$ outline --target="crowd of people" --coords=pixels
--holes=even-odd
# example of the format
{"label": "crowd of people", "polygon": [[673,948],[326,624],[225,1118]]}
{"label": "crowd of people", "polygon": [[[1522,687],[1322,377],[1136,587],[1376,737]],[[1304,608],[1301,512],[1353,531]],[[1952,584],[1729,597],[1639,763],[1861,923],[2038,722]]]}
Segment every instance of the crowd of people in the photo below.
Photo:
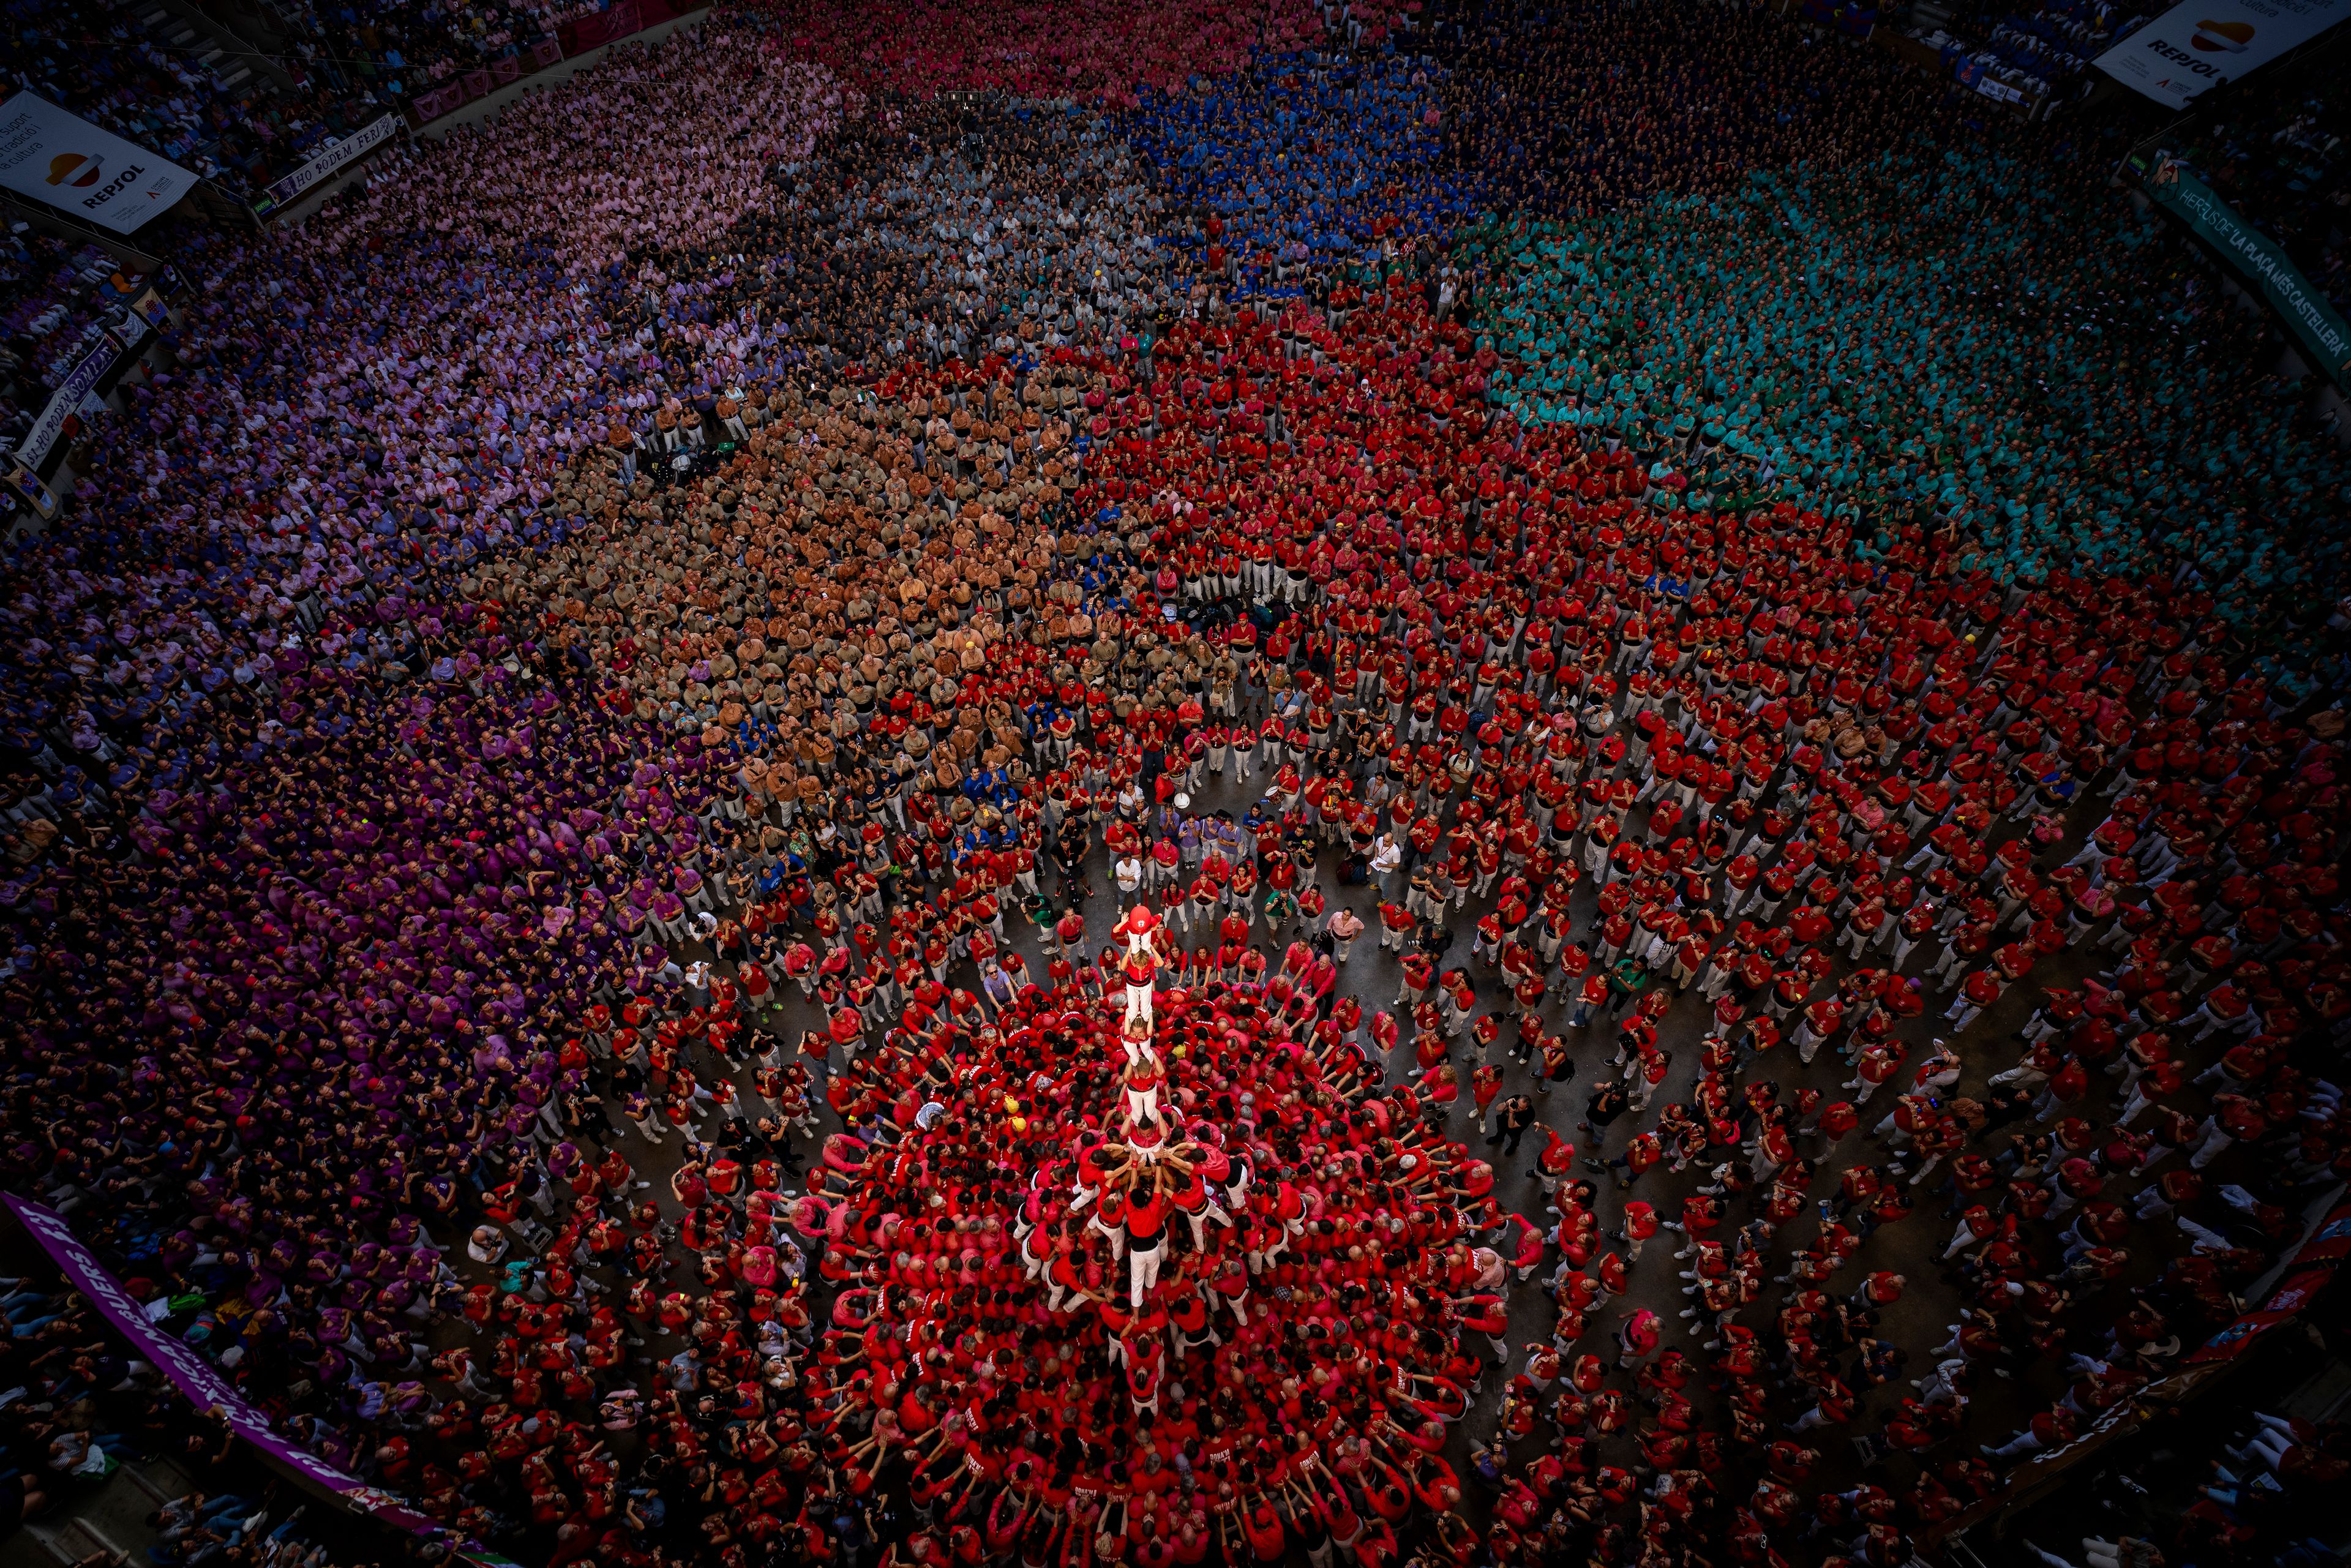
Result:
{"label": "crowd of people", "polygon": [[[1546,55],[1440,17],[1421,59],[1360,11],[1192,17],[1201,50],[1120,7],[1045,52],[1041,15],[938,7],[881,25],[747,5],[381,169],[288,235],[190,242],[194,299],[66,521],[7,561],[7,1183],[49,1201],[290,1435],[465,1538],[552,1562],[1328,1561],[1902,1562],[2029,1457],[2155,1385],[2289,1247],[2345,1162],[2339,810],[2339,467],[2192,272],[2106,193],[2093,131],[1976,126],[1915,76],[1760,11],[1725,10],[1807,103],[1722,129],[1701,159],[1636,157],[1722,68],[1706,29],[1645,32],[1563,160],[1501,106],[1563,88]],[[2273,1430],[2280,1485],[2321,1485],[2341,1434]],[[2133,291],[2174,306],[2192,360],[2121,324]],[[1571,5],[1567,37],[1623,14]]]}
{"label": "crowd of people", "polygon": [[828,1226],[822,1272],[845,1283],[817,1344],[819,1418],[855,1490],[903,1500],[898,1554],[1036,1561],[1280,1562],[1293,1542],[1322,1557],[1341,1547],[1366,1561],[1401,1561],[1400,1529],[1426,1528],[1446,1552],[1474,1554],[1478,1536],[1456,1511],[1463,1482],[1443,1456],[1447,1425],[1469,1414],[1485,1342],[1503,1343],[1508,1271],[1541,1251],[1526,1221],[1524,1251],[1507,1258],[1473,1239],[1503,1225],[1492,1166],[1386,1095],[1383,1062],[1340,1030],[1311,951],[1294,943],[1280,984],[1200,975],[1173,930],[1138,903],[1091,956],[1082,916],[1041,979],[1008,993],[975,1033],[952,995],[911,1003],[875,1050],[855,1055],[832,1098],[853,1122],[865,1108],[904,1104],[920,1134],[867,1151]]}
{"label": "crowd of people", "polygon": [[986,4],[978,0],[897,0],[880,7],[832,0],[759,0],[781,20],[796,51],[878,91],[914,99],[974,93],[1001,93],[1023,99],[1133,108],[1144,89],[1174,89],[1234,71],[1258,52],[1280,53],[1322,38],[1325,21],[1359,11],[1384,36],[1387,16],[1398,8],[1376,0],[1319,8],[1304,0],[1183,0],[1182,4],[1145,5],[1132,0],[1088,0],[1077,6]]}
{"label": "crowd of people", "polygon": [[273,8],[289,27],[287,64],[303,73],[396,105],[402,97],[414,97],[450,77],[522,54],[529,46],[555,36],[564,22],[611,8],[611,0],[376,0],[365,5],[315,4],[308,0],[272,0]]}
{"label": "crowd of people", "polygon": [[[701,246],[783,200],[769,172],[805,156],[843,105],[843,90],[824,69],[779,58],[779,38],[755,16],[742,27],[720,25],[693,45],[689,69],[671,52],[628,44],[603,68],[527,95],[489,123],[454,130],[433,152],[431,178],[380,180],[304,236],[327,257],[371,249],[386,234],[428,234],[456,254],[516,270],[542,256],[577,282],[619,268],[631,255],[659,246]],[[441,179],[455,180],[478,194],[455,210],[441,196]]]}
{"label": "crowd of people", "polygon": [[[0,65],[10,91],[21,87],[191,169],[239,199],[257,204],[273,182],[294,171],[333,141],[360,130],[453,77],[525,54],[570,19],[611,7],[611,0],[382,0],[360,6],[284,4],[248,13],[269,30],[252,38],[199,31],[192,46],[171,41],[182,20],[152,29],[130,0],[42,0],[27,8]],[[202,57],[218,46],[231,50],[212,66]]]}
{"label": "crowd of people", "polygon": [[1426,47],[1451,68],[1445,79],[1447,145],[1457,165],[1488,179],[1493,210],[1549,217],[1597,214],[1661,195],[1709,195],[1739,189],[1756,170],[1771,172],[1801,162],[1822,168],[1883,148],[1901,119],[1883,95],[1919,87],[1876,61],[1858,61],[1828,33],[1790,27],[1768,8],[1729,5],[1708,11],[1701,26],[1673,12],[1588,5],[1500,9],[1448,0],[1428,13]]}
{"label": "crowd of people", "polygon": [[[2351,477],[2335,432],[2312,416],[2304,392],[2275,373],[2276,331],[2227,306],[2208,268],[2163,246],[2156,217],[2135,218],[2101,197],[2137,122],[2053,126],[2003,144],[1918,142],[1910,129],[1934,113],[1936,81],[1872,58],[1851,92],[1816,93],[1831,129],[1788,148],[1793,162],[1742,172],[1736,190],[1707,187],[1580,218],[1504,212],[1467,238],[1459,264],[1480,277],[1493,349],[1507,363],[1488,395],[1526,423],[1558,423],[1683,459],[1698,491],[1738,497],[1815,499],[1825,513],[1858,520],[1864,558],[1879,560],[1909,522],[1957,532],[1965,561],[2006,580],[2041,583],[2058,561],[2198,582],[2216,595],[2233,640],[2294,701],[2341,685],[2346,674],[2336,630],[2346,580],[2345,498]],[[1994,193],[2015,219],[1992,228],[1975,216]],[[2200,417],[2216,402],[2240,412],[2225,430]],[[2123,330],[2159,300],[2161,330]]]}
{"label": "crowd of people", "polygon": [[[1068,107],[912,100],[850,126],[778,170],[772,204],[704,245],[664,248],[650,270],[622,275],[604,290],[605,318],[638,333],[687,377],[706,375],[714,360],[745,389],[790,378],[772,363],[749,373],[698,340],[729,321],[757,322],[779,362],[857,382],[908,359],[929,364],[1035,355],[1078,342],[1121,341],[1190,303],[1191,279],[1178,273],[1168,205],[1098,116]],[[628,436],[666,445],[650,410],[623,422]],[[921,468],[934,442],[918,438]]]}
{"label": "crowd of people", "polygon": [[1127,121],[1126,134],[1174,200],[1208,218],[1193,243],[1202,270],[1229,276],[1243,291],[1257,297],[1295,297],[1309,273],[1390,263],[1408,247],[1436,246],[1481,209],[1479,183],[1445,166],[1438,94],[1441,76],[1416,56],[1390,56],[1335,68],[1325,59],[1291,55],[1270,57],[1201,93],[1153,94]]}

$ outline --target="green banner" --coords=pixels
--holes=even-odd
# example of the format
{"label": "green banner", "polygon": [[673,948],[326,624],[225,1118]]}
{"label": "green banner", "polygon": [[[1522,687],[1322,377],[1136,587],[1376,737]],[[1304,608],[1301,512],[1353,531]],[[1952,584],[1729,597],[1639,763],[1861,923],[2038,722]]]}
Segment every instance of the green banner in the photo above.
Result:
{"label": "green banner", "polygon": [[2320,371],[2339,386],[2351,391],[2351,328],[2271,237],[2254,229],[2170,154],[2157,152],[2151,164],[2137,157],[2131,161],[2151,199],[2183,221],[2252,285],[2294,333]]}

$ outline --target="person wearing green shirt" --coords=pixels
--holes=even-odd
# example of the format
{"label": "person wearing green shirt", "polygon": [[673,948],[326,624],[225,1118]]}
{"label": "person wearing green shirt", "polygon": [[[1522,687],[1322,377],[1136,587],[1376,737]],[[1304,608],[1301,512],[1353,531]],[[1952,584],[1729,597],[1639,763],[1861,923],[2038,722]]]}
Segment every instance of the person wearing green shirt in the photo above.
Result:
{"label": "person wearing green shirt", "polygon": [[1655,977],[1644,962],[1628,955],[1617,960],[1608,970],[1608,985],[1611,996],[1609,1013],[1612,1018],[1621,1016],[1625,1009],[1655,986]]}

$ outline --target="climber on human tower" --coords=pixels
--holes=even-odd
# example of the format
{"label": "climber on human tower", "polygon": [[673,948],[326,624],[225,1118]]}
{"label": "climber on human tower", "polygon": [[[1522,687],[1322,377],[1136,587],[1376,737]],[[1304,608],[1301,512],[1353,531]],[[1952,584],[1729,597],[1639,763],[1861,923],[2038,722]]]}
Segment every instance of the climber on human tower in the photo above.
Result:
{"label": "climber on human tower", "polygon": [[1155,1051],[1146,1049],[1128,1063],[1123,1077],[1129,1124],[1135,1126],[1158,1124],[1160,1117],[1158,1096],[1166,1078]]}
{"label": "climber on human tower", "polygon": [[1165,1224],[1171,1206],[1155,1176],[1150,1180],[1138,1183],[1129,1197],[1124,1218],[1130,1271],[1130,1309],[1139,1312],[1158,1278],[1163,1254]]}
{"label": "climber on human tower", "polygon": [[1126,997],[1126,1019],[1130,1024],[1138,1019],[1148,1026],[1153,1020],[1153,998],[1160,961],[1145,941],[1131,945],[1121,965],[1124,978]]}

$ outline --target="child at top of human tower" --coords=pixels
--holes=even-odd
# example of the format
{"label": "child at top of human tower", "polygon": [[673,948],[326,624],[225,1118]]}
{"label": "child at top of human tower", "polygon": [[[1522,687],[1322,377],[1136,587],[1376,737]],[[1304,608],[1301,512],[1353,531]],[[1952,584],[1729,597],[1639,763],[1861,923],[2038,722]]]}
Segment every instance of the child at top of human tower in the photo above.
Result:
{"label": "child at top of human tower", "polygon": [[1160,927],[1160,922],[1146,903],[1138,903],[1129,909],[1113,931],[1113,935],[1124,940],[1130,956],[1138,951],[1151,952],[1155,957],[1155,938]]}

